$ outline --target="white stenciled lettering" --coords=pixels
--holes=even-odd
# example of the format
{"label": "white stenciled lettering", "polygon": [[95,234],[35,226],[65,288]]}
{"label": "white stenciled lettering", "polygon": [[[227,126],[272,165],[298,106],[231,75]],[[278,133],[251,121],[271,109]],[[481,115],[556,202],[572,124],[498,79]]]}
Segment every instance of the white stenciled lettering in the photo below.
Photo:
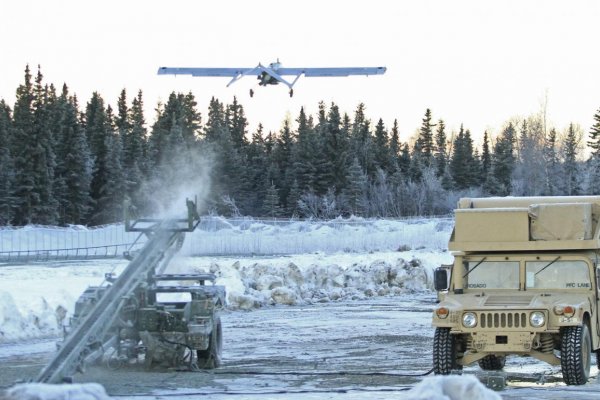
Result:
{"label": "white stenciled lettering", "polygon": [[468,288],[486,288],[487,285],[484,283],[477,283],[473,284],[468,284]]}

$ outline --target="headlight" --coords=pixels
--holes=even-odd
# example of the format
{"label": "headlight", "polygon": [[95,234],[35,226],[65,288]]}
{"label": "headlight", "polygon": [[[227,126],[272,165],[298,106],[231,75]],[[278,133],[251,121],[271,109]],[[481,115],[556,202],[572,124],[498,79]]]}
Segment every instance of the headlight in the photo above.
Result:
{"label": "headlight", "polygon": [[477,318],[475,314],[470,312],[464,314],[462,319],[463,323],[463,326],[467,328],[472,328],[476,326],[477,324]]}
{"label": "headlight", "polygon": [[545,322],[545,315],[541,312],[537,311],[530,313],[530,322],[532,326],[537,328],[543,326]]}

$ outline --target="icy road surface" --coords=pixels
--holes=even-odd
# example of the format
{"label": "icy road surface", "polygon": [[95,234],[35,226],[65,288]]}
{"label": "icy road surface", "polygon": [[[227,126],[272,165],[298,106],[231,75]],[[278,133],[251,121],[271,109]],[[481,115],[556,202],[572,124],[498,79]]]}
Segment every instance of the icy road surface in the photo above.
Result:
{"label": "icy road surface", "polygon": [[[430,313],[435,303],[431,293],[411,296],[374,298],[360,301],[334,302],[305,306],[274,306],[251,311],[233,311],[222,314],[224,336],[223,367],[214,372],[145,371],[141,366],[132,366],[116,371],[96,367],[88,369],[85,375],[76,375],[76,382],[99,382],[112,397],[127,399],[197,398],[201,393],[215,399],[236,398],[261,399],[315,399],[319,398],[364,399],[407,398],[407,390],[423,378],[417,377],[402,377],[397,375],[425,372],[431,369],[431,347],[433,330],[430,326]],[[509,388],[501,392],[502,398],[577,399],[600,399],[600,385],[596,384],[597,368],[593,369],[594,378],[584,387],[564,387],[560,381],[560,370],[527,358],[511,358],[506,369],[510,379]],[[0,385],[6,387],[18,380],[34,377],[51,355],[54,345],[53,340],[38,340],[29,342],[0,345]],[[485,375],[476,367],[468,367],[465,372],[485,380]],[[543,375],[546,384],[537,383]],[[276,375],[285,372],[291,375]]]}

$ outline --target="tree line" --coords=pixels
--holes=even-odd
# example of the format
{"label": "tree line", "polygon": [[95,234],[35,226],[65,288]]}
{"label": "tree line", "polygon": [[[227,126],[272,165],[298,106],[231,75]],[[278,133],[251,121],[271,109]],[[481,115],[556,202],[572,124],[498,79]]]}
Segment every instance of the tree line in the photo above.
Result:
{"label": "tree line", "polygon": [[205,122],[193,94],[171,93],[165,104],[158,104],[153,124],[149,128],[145,116],[142,90],[130,102],[124,89],[119,96],[115,110],[96,92],[82,108],[65,83],[59,92],[53,84],[47,85],[39,68],[34,79],[27,65],[23,83],[18,86],[13,108],[0,99],[0,225],[49,224],[74,224],[97,225],[121,220],[125,199],[141,215],[154,213],[159,205],[174,200],[177,185],[206,193],[207,212],[229,215],[332,218],[338,216],[392,217],[449,214],[460,196],[522,196],[600,194],[600,109],[594,116],[594,124],[586,135],[578,125],[572,124],[562,131],[546,125],[544,113],[508,120],[495,137],[485,132],[479,149],[474,143],[470,130],[461,126],[458,132],[448,132],[443,119],[435,119],[428,108],[424,113],[422,122],[409,142],[401,142],[397,120],[387,127],[381,118],[375,124],[367,117],[365,104],[359,104],[352,116],[341,112],[336,104],[319,103],[316,115],[308,115],[302,107],[295,120],[285,119],[279,132],[265,131],[261,124],[250,134],[243,106],[234,98],[230,105],[211,98]]}

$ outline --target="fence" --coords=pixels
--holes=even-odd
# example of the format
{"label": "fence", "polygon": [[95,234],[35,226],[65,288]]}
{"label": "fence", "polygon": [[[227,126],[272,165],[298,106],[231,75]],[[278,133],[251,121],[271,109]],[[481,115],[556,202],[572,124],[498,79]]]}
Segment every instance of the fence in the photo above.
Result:
{"label": "fence", "polygon": [[60,227],[42,226],[4,227],[0,228],[0,261],[5,263],[38,262],[57,260],[111,258],[122,257],[124,252],[140,248],[145,241],[139,238],[139,234],[134,232],[125,232],[122,224],[116,224],[89,228],[78,226],[64,228]]}
{"label": "fence", "polygon": [[[213,255],[217,256],[234,255],[286,255],[316,252],[343,252],[392,251],[400,249],[413,249],[423,247],[444,249],[447,244],[453,221],[450,217],[416,218],[373,220],[357,218],[322,221],[314,220],[268,219],[257,220],[249,218],[228,219],[220,217],[203,217],[195,232],[186,234],[181,254],[192,256]],[[92,228],[78,227],[63,228],[39,226],[30,226],[19,228],[0,228],[0,262],[20,262],[121,257],[124,252],[139,249],[145,242],[145,236],[132,232],[125,232],[122,223]]]}

